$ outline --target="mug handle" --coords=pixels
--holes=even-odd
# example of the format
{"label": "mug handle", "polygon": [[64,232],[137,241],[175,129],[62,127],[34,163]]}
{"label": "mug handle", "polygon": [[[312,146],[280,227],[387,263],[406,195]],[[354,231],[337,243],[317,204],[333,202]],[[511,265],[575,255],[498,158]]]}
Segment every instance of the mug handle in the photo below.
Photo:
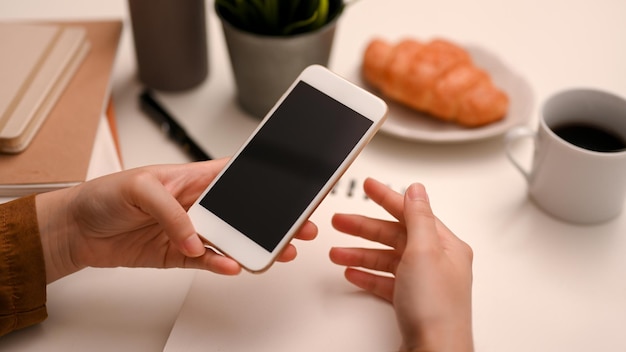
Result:
{"label": "mug handle", "polygon": [[509,160],[515,167],[523,176],[528,183],[530,180],[530,172],[523,168],[519,162],[515,158],[511,150],[511,146],[517,141],[523,138],[531,138],[534,140],[536,135],[535,132],[528,127],[524,126],[518,126],[513,128],[507,132],[504,139],[505,149],[506,155]]}

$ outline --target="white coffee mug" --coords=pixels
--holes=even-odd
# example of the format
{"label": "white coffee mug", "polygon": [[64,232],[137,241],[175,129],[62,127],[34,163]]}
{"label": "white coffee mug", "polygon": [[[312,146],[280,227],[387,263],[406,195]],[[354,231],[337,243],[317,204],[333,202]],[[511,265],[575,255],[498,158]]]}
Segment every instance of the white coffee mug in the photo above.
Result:
{"label": "white coffee mug", "polygon": [[[525,126],[514,127],[505,136],[505,149],[507,157],[526,179],[528,186],[529,197],[541,208],[555,217],[570,222],[582,224],[600,223],[616,217],[622,210],[626,196],[626,100],[613,94],[593,89],[568,89],[552,96],[543,104],[537,133]],[[534,138],[534,152],[531,170],[526,170],[515,157],[512,151],[513,143],[522,138]]]}

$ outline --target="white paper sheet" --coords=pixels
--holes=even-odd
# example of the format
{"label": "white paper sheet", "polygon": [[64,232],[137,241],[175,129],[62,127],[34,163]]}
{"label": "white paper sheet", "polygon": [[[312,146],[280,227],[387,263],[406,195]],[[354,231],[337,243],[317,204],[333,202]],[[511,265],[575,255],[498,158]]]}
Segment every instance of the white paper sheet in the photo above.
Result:
{"label": "white paper sheet", "polygon": [[336,212],[350,212],[389,217],[373,201],[366,199],[361,187],[363,180],[346,174],[337,186],[336,191],[327,197],[311,218],[319,227],[319,237],[311,242],[294,241],[298,249],[299,256],[292,263],[276,263],[265,273],[256,275],[244,273],[237,277],[225,277],[206,272],[197,272],[164,351],[227,351],[231,352],[242,351],[350,351],[371,352],[390,351],[398,348],[400,339],[392,306],[387,302],[367,294],[348,283],[343,276],[343,269],[331,263],[327,253],[332,246],[377,246],[372,243],[337,232],[330,225],[331,215]]}

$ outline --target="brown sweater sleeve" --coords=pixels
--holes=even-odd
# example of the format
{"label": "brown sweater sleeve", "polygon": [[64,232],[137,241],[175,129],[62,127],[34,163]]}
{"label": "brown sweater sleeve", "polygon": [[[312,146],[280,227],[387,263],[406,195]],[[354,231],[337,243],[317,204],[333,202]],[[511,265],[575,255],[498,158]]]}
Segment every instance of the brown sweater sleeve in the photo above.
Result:
{"label": "brown sweater sleeve", "polygon": [[45,305],[46,299],[46,284],[45,265],[36,214],[35,195],[13,200],[8,203],[0,204],[0,336],[8,333],[43,321],[48,316]]}

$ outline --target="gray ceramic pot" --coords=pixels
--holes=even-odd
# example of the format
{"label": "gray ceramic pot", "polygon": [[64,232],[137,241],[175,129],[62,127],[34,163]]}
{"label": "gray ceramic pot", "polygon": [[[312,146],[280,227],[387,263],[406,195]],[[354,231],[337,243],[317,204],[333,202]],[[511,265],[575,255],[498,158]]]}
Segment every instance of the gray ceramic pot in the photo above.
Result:
{"label": "gray ceramic pot", "polygon": [[237,100],[242,109],[255,117],[262,118],[267,113],[303,69],[312,64],[328,65],[330,54],[339,15],[319,30],[290,36],[271,36],[259,35],[238,29],[220,16],[237,90]]}

